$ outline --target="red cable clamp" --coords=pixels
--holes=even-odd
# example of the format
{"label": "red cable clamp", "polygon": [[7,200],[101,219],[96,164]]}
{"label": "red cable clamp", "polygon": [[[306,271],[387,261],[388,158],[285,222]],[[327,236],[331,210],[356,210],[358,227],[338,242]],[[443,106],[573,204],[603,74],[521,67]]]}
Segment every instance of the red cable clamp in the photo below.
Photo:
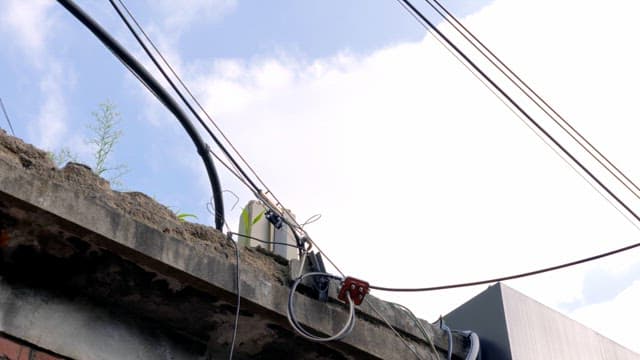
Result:
{"label": "red cable clamp", "polygon": [[349,295],[351,299],[355,305],[360,305],[364,299],[365,295],[369,293],[369,284],[368,282],[351,277],[347,277],[344,281],[338,295],[338,299],[344,301],[342,302],[348,303],[348,300],[346,296],[348,290]]}

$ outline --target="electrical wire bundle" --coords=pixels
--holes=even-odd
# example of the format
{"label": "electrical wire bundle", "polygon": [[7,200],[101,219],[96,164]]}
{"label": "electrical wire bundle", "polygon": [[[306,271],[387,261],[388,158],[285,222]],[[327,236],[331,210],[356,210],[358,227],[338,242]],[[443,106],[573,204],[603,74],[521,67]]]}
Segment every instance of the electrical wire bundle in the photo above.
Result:
{"label": "electrical wire bundle", "polygon": [[[128,9],[122,0],[109,0],[113,8],[167,82],[192,115],[205,130],[223,154],[226,161],[205,143],[187,115],[173,98],[141,64],[103,28],[71,0],[58,0],[58,2],[92,32],[114,55],[180,122],[196,146],[197,151],[203,160],[212,186],[214,218],[216,229],[222,231],[225,221],[221,186],[215,166],[211,158],[213,156],[247,187],[268,209],[267,217],[273,224],[285,225],[290,228],[295,238],[301,255],[310,249],[314,244],[303,225],[299,224],[284,208],[278,199],[228,139],[154,44]],[[237,300],[236,317],[229,358],[232,358],[237,329],[239,314],[240,288],[239,265],[239,248],[234,241],[237,257],[236,286]],[[249,169],[253,177],[248,174],[202,118],[195,107],[201,111],[233,151]],[[353,327],[354,311],[347,328],[339,337],[346,335]],[[316,249],[337,269],[336,265],[316,245]],[[254,178],[267,190],[264,191],[258,187]],[[169,70],[175,79],[175,82],[165,69]]]}
{"label": "electrical wire bundle", "polygon": [[[99,25],[71,0],[57,0],[61,4],[92,32],[147,88],[157,99],[175,115],[193,141],[204,163],[212,186],[215,228],[222,231],[225,222],[222,192],[216,169],[211,156],[215,158],[259,199],[267,209],[266,216],[274,226],[287,226],[293,233],[302,261],[301,270],[307,253],[313,245],[339,273],[342,277],[320,272],[301,273],[294,281],[288,299],[288,319],[292,326],[301,336],[314,341],[327,341],[338,340],[349,334],[354,327],[355,321],[354,300],[348,295],[349,317],[344,326],[334,336],[320,337],[307,331],[295,317],[295,299],[296,289],[303,280],[309,277],[321,276],[342,281],[346,276],[339,268],[313,241],[303,226],[295,220],[225,135],[168,62],[121,0],[109,0],[114,9],[184,105],[207,133],[222,154],[220,155],[206,144],[187,115],[173,98],[147,71],[143,66]],[[432,32],[438,41],[472,72],[478,79],[504,103],[593,187],[618,210],[632,217],[632,223],[639,228],[640,216],[629,206],[547,130],[509,94],[408,0],[395,0],[401,5],[426,29]],[[478,52],[573,140],[622,185],[640,200],[640,188],[571,125],[551,106],[506,65],[437,0],[424,0],[428,5],[460,34]],[[619,249],[563,264],[519,274],[463,283],[426,287],[398,288],[370,285],[371,289],[400,292],[431,291],[478,285],[524,277],[564,268],[591,261],[639,247],[640,242]],[[236,317],[229,358],[233,356],[240,306],[240,259],[238,246],[235,242],[237,265],[236,280],[237,300]],[[420,357],[377,310],[365,300],[416,356]],[[432,347],[433,343],[418,321],[412,317]],[[245,236],[229,231],[228,235],[231,240],[231,235]],[[209,123],[204,121],[200,113],[204,114]],[[216,136],[209,124],[217,131]]]}
{"label": "electrical wire bundle", "polygon": [[[430,20],[408,0],[395,0],[426,29],[431,32],[442,45],[511,110],[521,119],[570,166],[634,226],[639,229],[640,216],[608,186],[589,169],[534,118],[510,95],[455,44]],[[640,199],[640,188],[579,132],[547,102],[502,61],[450,12],[437,0],[424,0],[432,8],[486,59],[505,76],[530,100],[550,118],[601,166],[638,199]],[[400,288],[370,285],[370,289],[395,292],[424,292],[480,285],[530,276],[561,269],[592,261],[640,247],[640,242],[581,259],[557,265],[521,273],[494,278],[460,283],[426,287]]]}
{"label": "electrical wire bundle", "polygon": [[[198,100],[162,54],[127,7],[122,0],[108,0],[114,9],[165,79],[216,144],[223,153],[224,159],[214,151],[209,149],[210,154],[214,156],[221,164],[254,194],[268,210],[267,217],[272,223],[287,225],[291,230],[296,240],[301,256],[304,246],[313,246],[328,259],[337,270],[337,267],[312,240],[304,228],[306,224],[315,221],[315,217],[302,224],[298,223],[282,205],[280,201],[248,162],[237,149]],[[219,134],[219,139],[199,114],[198,109]],[[220,138],[232,149],[233,155],[222,142]],[[214,204],[214,210],[218,210],[218,204]],[[239,158],[243,165],[237,161],[234,156]],[[248,171],[244,170],[242,165],[248,167]],[[262,190],[258,185],[259,183],[263,188]],[[165,69],[169,69],[170,75]]]}

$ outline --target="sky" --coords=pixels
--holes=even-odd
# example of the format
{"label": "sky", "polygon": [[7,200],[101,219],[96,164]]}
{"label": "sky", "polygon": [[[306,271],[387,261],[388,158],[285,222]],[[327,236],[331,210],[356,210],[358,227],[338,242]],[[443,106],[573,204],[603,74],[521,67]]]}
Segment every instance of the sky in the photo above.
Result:
{"label": "sky", "polygon": [[[423,287],[509,275],[580,258],[640,241],[640,230],[504,105],[394,1],[290,1],[196,0],[184,1],[130,1],[130,8],[219,125],[279,198],[301,221],[319,213],[323,217],[306,228],[314,240],[344,272],[379,286]],[[197,214],[199,223],[213,223],[205,205],[212,193],[201,161],[181,126],[93,36],[55,2],[8,0],[0,17],[0,94],[19,138],[51,152],[68,146],[83,162],[92,163],[87,127],[98,104],[108,99],[119,108],[123,135],[111,163],[125,163],[130,170],[123,178],[122,190],[145,192],[176,211]],[[597,1],[497,0],[443,2],[479,37],[633,180],[640,177],[636,136],[640,111],[634,102],[640,78],[640,56],[633,25],[639,4],[618,0],[603,5]],[[640,264],[639,249],[606,259],[506,284],[580,322],[636,352],[640,352],[635,327],[640,321]],[[485,289],[486,285],[438,292],[405,294],[373,292],[377,296],[406,305],[421,317],[433,321]],[[107,2],[83,1],[78,3],[146,65],[150,64]],[[517,94],[515,98],[638,212],[640,202],[620,186]],[[220,167],[222,187],[241,198],[237,207],[231,193],[225,193],[226,211],[231,227],[252,195]],[[516,92],[493,71],[488,71],[510,94]],[[460,43],[448,27],[438,20],[439,28]],[[487,66],[466,46],[462,46],[483,67]]]}

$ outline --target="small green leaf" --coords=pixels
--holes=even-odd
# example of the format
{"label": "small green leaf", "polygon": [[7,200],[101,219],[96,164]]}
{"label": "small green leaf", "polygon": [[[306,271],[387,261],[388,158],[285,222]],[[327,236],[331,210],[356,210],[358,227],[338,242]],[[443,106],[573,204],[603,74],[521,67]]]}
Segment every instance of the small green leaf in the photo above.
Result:
{"label": "small green leaf", "polygon": [[265,212],[265,210],[261,211],[254,219],[253,218],[252,225],[254,225],[261,219]]}
{"label": "small green leaf", "polygon": [[245,208],[241,214],[242,222],[246,234],[249,235],[251,226],[249,218],[249,213],[247,208]]}
{"label": "small green leaf", "polygon": [[177,218],[181,221],[184,222],[186,218],[192,218],[196,219],[198,218],[196,215],[187,213],[178,213],[180,214],[176,214]]}

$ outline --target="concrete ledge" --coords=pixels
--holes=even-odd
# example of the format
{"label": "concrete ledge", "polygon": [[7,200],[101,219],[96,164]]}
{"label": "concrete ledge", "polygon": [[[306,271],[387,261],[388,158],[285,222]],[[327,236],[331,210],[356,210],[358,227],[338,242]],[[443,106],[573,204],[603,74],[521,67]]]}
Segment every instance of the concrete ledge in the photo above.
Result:
{"label": "concrete ledge", "polygon": [[[187,284],[212,294],[230,303],[234,301],[235,261],[232,250],[221,236],[207,241],[190,241],[175,237],[140,221],[134,220],[100,200],[99,194],[93,197],[45,177],[0,157],[0,201],[11,202],[12,216],[26,217],[30,211],[38,210],[50,214],[61,228],[100,248],[107,249],[138,265],[152,270],[182,284]],[[244,301],[242,306],[271,318],[276,322],[286,325],[286,303],[289,290],[286,284],[286,270],[279,274],[268,271],[252,262],[259,255],[244,250],[241,255],[241,294]],[[404,359],[415,358],[400,339],[391,332],[371,309],[361,306],[354,331],[340,343],[328,344],[346,355],[353,351],[357,354],[386,359]],[[299,318],[302,323],[322,333],[333,333],[341,327],[346,317],[345,306],[336,302],[322,303],[298,294],[297,302]],[[369,301],[402,333],[406,340],[423,358],[428,359],[434,356],[421,338],[421,334],[404,313],[389,304],[370,296]],[[437,346],[442,350],[446,349],[447,343],[446,336],[438,329],[427,325],[427,330],[433,333]],[[465,340],[457,335],[453,348],[455,356],[463,358],[465,354]],[[275,260],[265,257],[269,262]]]}

